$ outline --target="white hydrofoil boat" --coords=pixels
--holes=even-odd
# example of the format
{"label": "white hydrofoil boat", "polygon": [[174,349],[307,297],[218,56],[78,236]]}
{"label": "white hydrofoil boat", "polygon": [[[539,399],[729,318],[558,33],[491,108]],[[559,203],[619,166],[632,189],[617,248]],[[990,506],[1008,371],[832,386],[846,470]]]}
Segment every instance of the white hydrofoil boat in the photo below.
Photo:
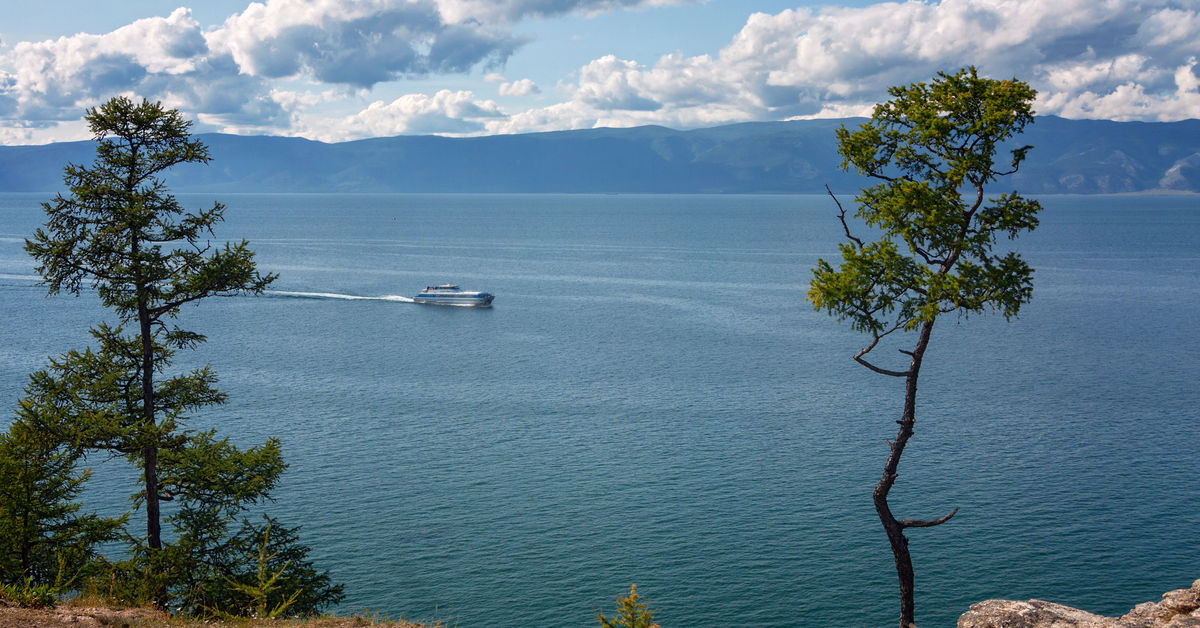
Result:
{"label": "white hydrofoil boat", "polygon": [[490,307],[494,297],[491,293],[485,292],[461,290],[458,285],[449,283],[432,286],[428,286],[417,295],[413,297],[414,302],[426,304],[447,305],[475,307]]}

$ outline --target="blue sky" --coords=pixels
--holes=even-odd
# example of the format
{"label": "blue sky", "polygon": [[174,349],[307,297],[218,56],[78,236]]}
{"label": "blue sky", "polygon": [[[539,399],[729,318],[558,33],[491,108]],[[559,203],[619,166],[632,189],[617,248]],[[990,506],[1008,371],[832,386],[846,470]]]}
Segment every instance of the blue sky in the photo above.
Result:
{"label": "blue sky", "polygon": [[888,88],[973,64],[988,76],[1022,78],[1039,90],[1038,113],[1068,117],[1122,120],[1174,120],[1200,117],[1200,0],[934,0],[902,2],[767,0],[269,0],[56,0],[50,3],[0,0],[0,144],[32,144],[88,137],[80,121],[84,109],[119,94],[157,99],[195,119],[197,131],[301,136],[330,142],[402,134],[472,135],[651,124],[688,128],[747,121],[864,115]]}

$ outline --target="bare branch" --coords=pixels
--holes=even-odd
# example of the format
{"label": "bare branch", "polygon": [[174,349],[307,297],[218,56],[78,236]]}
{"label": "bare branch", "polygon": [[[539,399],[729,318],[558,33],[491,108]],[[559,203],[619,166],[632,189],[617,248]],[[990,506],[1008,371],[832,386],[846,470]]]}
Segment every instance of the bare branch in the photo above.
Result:
{"label": "bare branch", "polygon": [[920,247],[914,247],[915,251],[924,261],[927,265],[934,266],[940,266],[945,264],[945,260],[933,257],[932,254]]}
{"label": "bare branch", "polygon": [[960,510],[956,508],[948,514],[938,519],[929,521],[922,521],[907,519],[898,522],[902,528],[927,527],[933,527],[944,523],[948,521]]}
{"label": "bare branch", "polygon": [[825,187],[828,193],[835,202],[839,209],[839,219],[843,227],[845,234],[849,240],[855,242],[859,249],[862,249],[864,245],[861,239],[853,236],[850,231],[845,217],[846,215],[846,211],[840,202],[831,190],[827,183]]}
{"label": "bare branch", "polygon": [[911,371],[894,371],[880,368],[865,360],[862,356],[872,351],[884,335],[875,335],[874,339],[871,344],[859,351],[854,357],[855,361],[875,372],[881,374],[896,377],[907,377]]}

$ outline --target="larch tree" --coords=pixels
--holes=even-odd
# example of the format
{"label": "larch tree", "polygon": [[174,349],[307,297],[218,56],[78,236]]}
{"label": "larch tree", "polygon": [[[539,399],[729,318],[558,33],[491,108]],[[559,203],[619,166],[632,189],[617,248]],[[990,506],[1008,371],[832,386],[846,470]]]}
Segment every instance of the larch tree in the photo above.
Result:
{"label": "larch tree", "polygon": [[[114,328],[103,324],[92,330],[100,350],[68,353],[40,378],[43,385],[62,394],[54,401],[77,418],[71,436],[79,447],[111,451],[140,466],[143,486],[138,500],[145,510],[145,548],[152,561],[163,548],[160,503],[201,487],[184,479],[207,477],[206,473],[185,473],[197,465],[218,463],[195,458],[199,436],[183,432],[180,424],[191,410],[225,401],[215,386],[216,378],[207,367],[168,378],[163,375],[174,352],[204,342],[204,336],[173,324],[183,305],[216,295],[260,294],[275,276],[259,274],[246,241],[215,247],[209,241],[225,210],[220,203],[194,213],[185,210],[167,188],[161,176],[176,165],[209,162],[208,148],[189,135],[190,122],[161,104],[118,97],[87,111],[85,119],[96,141],[96,159],[91,166],[68,164],[63,179],[69,191],[42,205],[48,220],[25,244],[51,294],[93,288],[104,306],[114,311],[121,324]],[[266,467],[283,471],[276,444],[271,441],[249,453],[275,458]],[[246,488],[244,478],[234,490],[239,498],[259,499],[272,482],[276,472],[266,486]],[[166,605],[166,586],[158,586],[153,596],[159,605]],[[164,485],[163,459],[173,466],[168,475],[175,485]],[[125,325],[134,331],[124,336]]]}
{"label": "larch tree", "polygon": [[80,469],[82,450],[58,438],[54,428],[47,429],[43,422],[56,417],[35,411],[37,399],[28,398],[21,401],[15,417],[6,433],[0,433],[0,584],[17,584],[25,581],[36,586],[66,587],[92,572],[100,543],[116,539],[124,518],[110,518],[83,512],[77,499],[91,473],[91,469]]}
{"label": "larch tree", "polygon": [[[870,342],[853,356],[856,361],[873,372],[906,381],[897,437],[891,441],[882,476],[872,493],[875,507],[890,542],[901,588],[900,628],[915,628],[914,575],[905,529],[945,524],[958,510],[934,520],[896,519],[887,498],[898,476],[898,464],[915,427],[918,379],[936,321],[943,315],[996,311],[1010,320],[1032,296],[1032,268],[1014,251],[996,252],[998,237],[1013,238],[1036,227],[1040,205],[1013,192],[989,199],[986,192],[999,178],[1016,172],[1031,147],[1004,148],[1034,120],[1032,106],[1036,92],[1022,81],[982,78],[972,66],[951,74],[939,73],[934,81],[890,88],[891,100],[876,106],[871,118],[854,132],[843,127],[836,133],[843,167],[878,181],[858,194],[855,216],[871,228],[876,240],[867,241],[853,235],[842,204],[835,199],[846,240],[840,247],[842,261],[837,269],[821,258],[814,269],[808,297],[813,305],[870,337]],[[889,367],[870,355],[887,336],[914,332],[912,344],[898,347],[908,364]],[[1001,152],[1008,152],[1005,163],[997,164]]]}

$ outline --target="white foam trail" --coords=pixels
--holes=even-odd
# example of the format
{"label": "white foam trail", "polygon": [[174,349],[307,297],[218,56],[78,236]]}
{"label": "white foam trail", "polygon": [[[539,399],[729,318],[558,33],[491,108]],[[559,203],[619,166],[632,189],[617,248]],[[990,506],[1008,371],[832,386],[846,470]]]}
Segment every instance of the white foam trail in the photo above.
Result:
{"label": "white foam trail", "polygon": [[266,292],[266,295],[298,298],[321,299],[356,300],[381,301],[404,302],[414,302],[412,298],[398,295],[366,296],[351,295],[336,293],[312,292],[288,291],[281,291],[274,290]]}

